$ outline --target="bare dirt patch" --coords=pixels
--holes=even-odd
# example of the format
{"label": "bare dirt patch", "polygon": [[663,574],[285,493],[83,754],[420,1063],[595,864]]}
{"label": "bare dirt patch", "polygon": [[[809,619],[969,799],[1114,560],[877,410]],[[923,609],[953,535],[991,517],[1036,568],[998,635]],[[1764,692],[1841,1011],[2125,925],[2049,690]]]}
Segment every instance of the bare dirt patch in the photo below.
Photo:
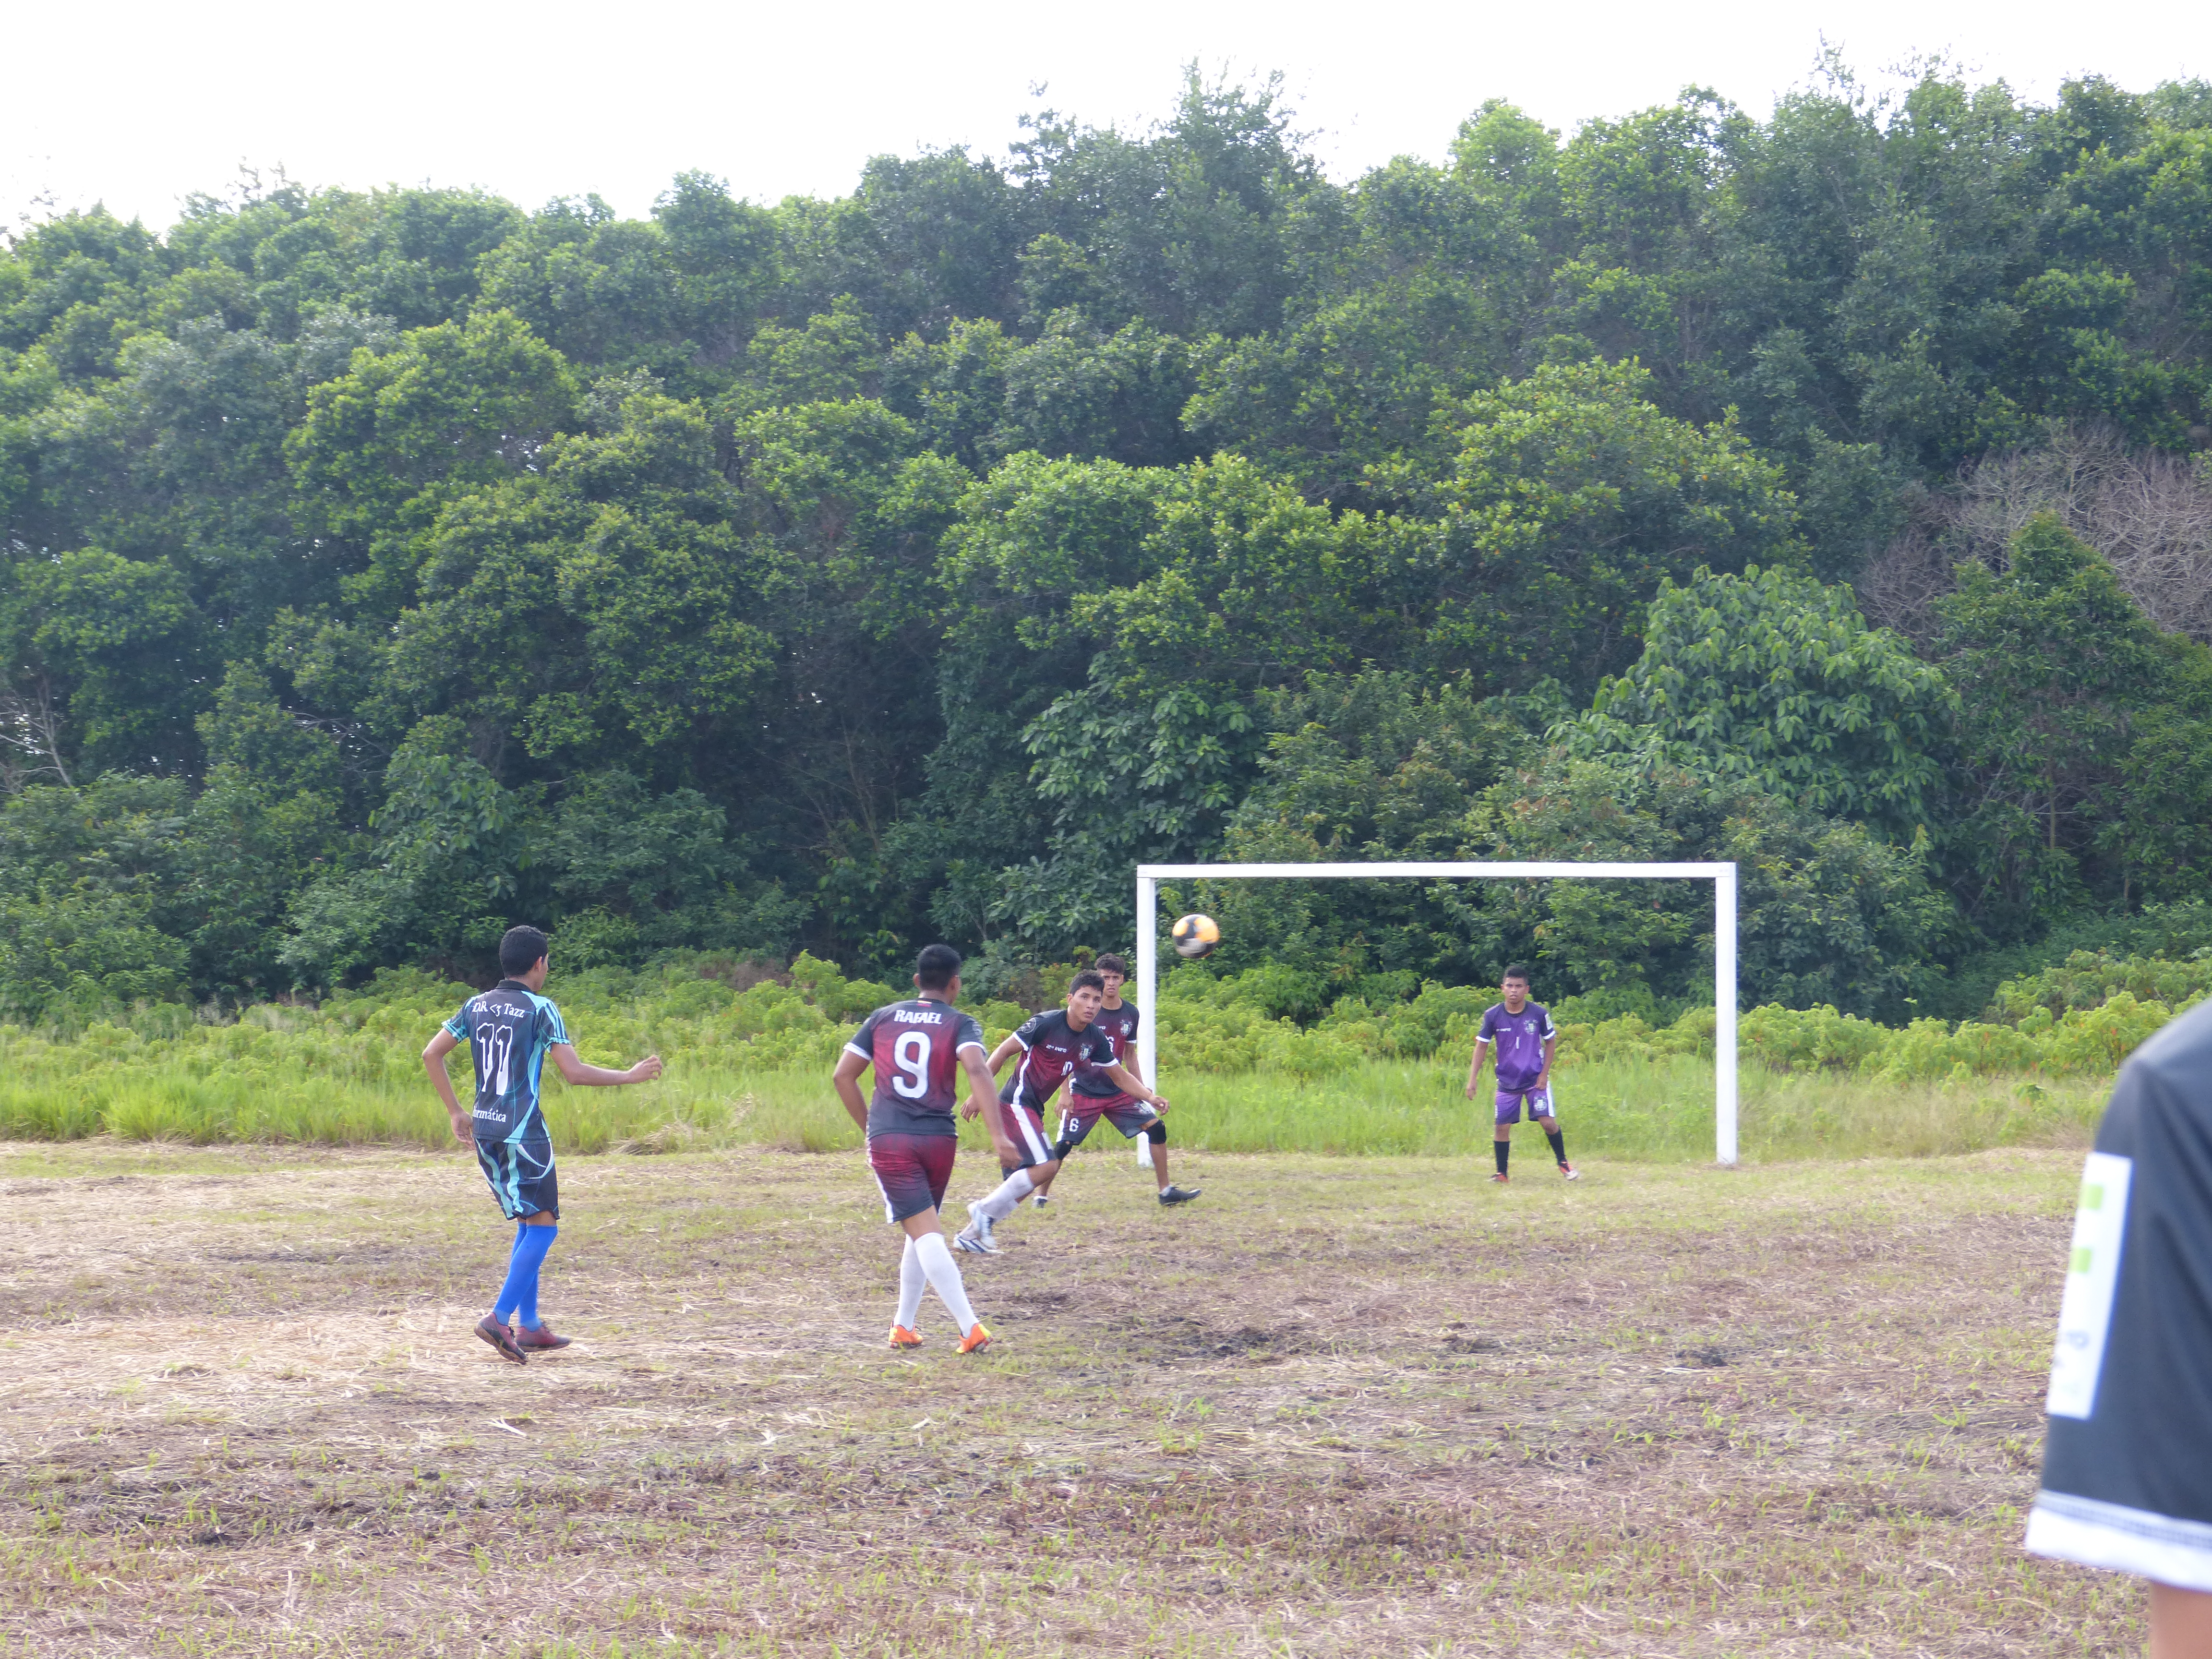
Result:
{"label": "bare dirt patch", "polygon": [[568,1160],[544,1309],[577,1346],[514,1369],[469,1334],[501,1273],[507,1235],[462,1160],[371,1153],[203,1153],[96,1146],[0,1154],[0,1612],[16,1646],[33,1653],[1308,1655],[2102,1652],[2141,1642],[2136,1589],[2019,1553],[2076,1156],[2029,1153],[1737,1172],[1595,1165],[1581,1185],[1489,1187],[1474,1164],[1200,1158],[1201,1203],[1163,1213],[1122,1158],[1088,1155],[968,1279],[1000,1344],[963,1362],[933,1303],[918,1355],[885,1349],[896,1249],[859,1158],[752,1153]]}

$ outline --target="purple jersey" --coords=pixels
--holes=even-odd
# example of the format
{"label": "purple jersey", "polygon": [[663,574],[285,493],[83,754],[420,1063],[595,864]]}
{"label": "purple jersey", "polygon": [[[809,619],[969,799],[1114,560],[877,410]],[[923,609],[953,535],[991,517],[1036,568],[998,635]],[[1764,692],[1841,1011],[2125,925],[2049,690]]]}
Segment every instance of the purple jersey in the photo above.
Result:
{"label": "purple jersey", "polygon": [[1534,1089],[1545,1070],[1545,1045],[1557,1035],[1547,1009],[1532,1001],[1526,1003],[1519,1014],[1511,1014],[1503,1004],[1494,1005],[1485,1012],[1478,1033],[1478,1041],[1494,1043],[1497,1085],[1499,1094],[1517,1094]]}
{"label": "purple jersey", "polygon": [[[1120,1008],[1101,1010],[1091,1028],[1103,1033],[1112,1047],[1114,1061],[1130,1070],[1139,1021],[1139,1011],[1125,1001]],[[1071,1094],[1094,1099],[1118,1098],[1123,1091],[1102,1070],[1078,1073],[1069,1085]]]}
{"label": "purple jersey", "polygon": [[1116,1062],[1111,1038],[1096,1021],[1078,1032],[1060,1009],[1035,1014],[1013,1034],[1024,1052],[1016,1071],[1000,1091],[1000,1099],[1041,1111],[1066,1079],[1085,1077]]}
{"label": "purple jersey", "polygon": [[918,998],[878,1008],[866,1019],[845,1048],[871,1063],[876,1079],[868,1113],[868,1132],[951,1136],[957,1133],[954,1115],[959,1093],[959,1052],[966,1048],[984,1048],[982,1029],[975,1018],[938,999]]}

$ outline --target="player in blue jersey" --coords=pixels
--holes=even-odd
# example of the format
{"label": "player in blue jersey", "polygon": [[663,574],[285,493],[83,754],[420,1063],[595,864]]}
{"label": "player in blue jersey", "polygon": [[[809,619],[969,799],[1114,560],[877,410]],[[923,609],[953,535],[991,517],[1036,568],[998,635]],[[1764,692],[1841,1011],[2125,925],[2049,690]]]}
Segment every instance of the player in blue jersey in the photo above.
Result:
{"label": "player in blue jersey", "polygon": [[1467,1088],[1468,1098],[1478,1098],[1478,1080],[1486,1060],[1495,1050],[1496,1076],[1493,1183],[1507,1182],[1512,1126],[1519,1121],[1525,1103],[1530,1117],[1544,1129],[1563,1177],[1575,1181],[1580,1175],[1567,1160],[1550,1090],[1550,1073],[1558,1036],[1547,1009],[1528,1000],[1530,983],[1527,969],[1510,964],[1501,978],[1503,1001],[1485,1012],[1475,1041]]}
{"label": "player in blue jersey", "polygon": [[[559,1209],[553,1153],[539,1092],[543,1063],[549,1055],[571,1086],[608,1086],[652,1080],[662,1074],[662,1061],[652,1055],[623,1072],[589,1065],[578,1059],[558,1008],[541,994],[550,969],[550,940],[541,930],[525,925],[507,930],[498,950],[503,979],[491,990],[472,998],[434,1036],[423,1052],[424,1066],[450,1117],[457,1139],[476,1149],[480,1167],[504,1213],[518,1225],[507,1273],[491,1312],[477,1323],[475,1333],[508,1361],[525,1364],[527,1351],[564,1348],[572,1339],[556,1334],[538,1314],[537,1297],[540,1269],[556,1234]],[[447,1055],[465,1043],[470,1046],[476,1077],[474,1109],[464,1112],[447,1069]]]}
{"label": "player in blue jersey", "polygon": [[[1103,1118],[1129,1140],[1143,1134],[1160,1203],[1170,1207],[1201,1196],[1202,1189],[1179,1188],[1170,1180],[1166,1123],[1160,1113],[1117,1086],[1103,1071],[1079,1072],[1069,1079],[1059,1121],[1054,1152],[1061,1160],[1083,1143]],[[1109,952],[1098,957],[1094,966],[1103,982],[1103,997],[1093,1024],[1108,1037],[1118,1063],[1133,1076],[1142,1077],[1136,1063],[1136,1038],[1142,1016],[1121,994],[1130,972],[1126,959]],[[1047,1202],[1051,1176],[1040,1178],[1031,1201],[1041,1207]]]}
{"label": "player in blue jersey", "polygon": [[1005,1181],[994,1192],[969,1206],[970,1221],[955,1238],[956,1246],[975,1254],[995,1254],[993,1226],[1011,1216],[1024,1197],[1057,1172],[1065,1151],[1046,1138],[1042,1113],[1064,1081],[1095,1073],[1109,1078],[1116,1090],[1144,1103],[1155,1117],[1165,1115],[1169,1104],[1119,1064],[1111,1040],[1097,1022],[1104,995],[1104,980],[1097,970],[1086,969],[1073,975],[1064,1008],[1036,1013],[999,1046],[988,1062],[992,1072],[1018,1051],[1022,1060],[998,1095],[1014,1146],[1001,1153]]}
{"label": "player in blue jersey", "polygon": [[[969,1087],[971,1115],[981,1113],[1002,1163],[1017,1156],[1000,1117],[985,1057],[982,1029],[974,1018],[954,1006],[959,993],[961,957],[950,946],[935,943],[920,951],[914,979],[917,997],[876,1009],[848,1043],[833,1075],[833,1087],[866,1139],[870,1164],[884,1200],[887,1222],[902,1227],[907,1237],[902,1260],[898,1311],[888,1340],[895,1349],[919,1346],[918,1315],[926,1286],[933,1286],[962,1333],[958,1352],[978,1352],[994,1340],[969,1303],[958,1267],[945,1243],[939,1214],[957,1151],[955,1109],[963,1073]],[[872,1099],[862,1101],[859,1077],[872,1066],[875,1075]]]}

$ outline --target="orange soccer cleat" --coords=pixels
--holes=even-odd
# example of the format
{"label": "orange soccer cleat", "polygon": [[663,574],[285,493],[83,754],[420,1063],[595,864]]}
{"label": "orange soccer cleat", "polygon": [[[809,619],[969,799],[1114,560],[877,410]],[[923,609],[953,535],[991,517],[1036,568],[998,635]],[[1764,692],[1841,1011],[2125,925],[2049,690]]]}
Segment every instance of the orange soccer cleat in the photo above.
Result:
{"label": "orange soccer cleat", "polygon": [[923,1339],[918,1332],[894,1323],[888,1339],[889,1346],[896,1349],[916,1348],[923,1345]]}
{"label": "orange soccer cleat", "polygon": [[963,1355],[979,1352],[989,1346],[994,1339],[987,1328],[978,1322],[958,1345],[957,1352]]}

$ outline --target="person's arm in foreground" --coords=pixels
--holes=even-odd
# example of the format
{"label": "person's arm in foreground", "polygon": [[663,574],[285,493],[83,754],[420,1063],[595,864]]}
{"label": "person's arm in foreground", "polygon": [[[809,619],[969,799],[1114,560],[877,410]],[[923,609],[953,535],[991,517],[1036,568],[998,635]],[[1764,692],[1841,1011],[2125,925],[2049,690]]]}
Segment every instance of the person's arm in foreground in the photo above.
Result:
{"label": "person's arm in foreground", "polygon": [[2212,1594],[2154,1583],[2150,1586],[2148,1659],[2212,1659]]}
{"label": "person's arm in foreground", "polygon": [[[1008,1035],[982,1063],[990,1075],[994,1076],[1008,1058],[1023,1051],[1023,1046],[1018,1036]],[[995,1124],[995,1114],[986,1114],[980,1103],[980,1097],[971,1091],[970,1099],[962,1107],[962,1117],[972,1120],[982,1115],[988,1124]],[[994,1103],[996,1085],[994,1081],[989,1091]],[[963,1066],[967,1065],[967,1051],[963,1050]]]}
{"label": "person's arm in foreground", "polygon": [[1134,1054],[1131,1053],[1118,1062],[1122,1071],[1142,1085],[1144,1080]]}
{"label": "person's arm in foreground", "polygon": [[872,1064],[866,1057],[848,1050],[842,1053],[833,1076],[833,1086],[848,1112],[865,1135],[868,1127],[867,1108],[858,1085],[859,1077]]}
{"label": "person's arm in foreground", "polygon": [[[969,1098],[966,1115],[981,1117],[989,1133],[994,1151],[1002,1165],[1019,1164],[1023,1160],[1012,1139],[997,1093],[991,1062],[983,1058],[978,1048],[969,1047],[960,1049],[959,1057],[969,1083]],[[1011,1037],[1000,1046],[1002,1052],[1013,1042]]]}
{"label": "person's arm in foreground", "polygon": [[1475,1039],[1466,1090],[1467,1097],[1472,1099],[1477,1097],[1479,1079],[1486,1058],[1489,1043],[1488,1040],[1480,1036]]}
{"label": "person's arm in foreground", "polygon": [[580,1060],[571,1044],[557,1043],[551,1048],[550,1054],[563,1079],[572,1086],[616,1086],[656,1079],[663,1073],[663,1063],[657,1055],[649,1055],[624,1071],[597,1066]]}
{"label": "person's arm in foreground", "polygon": [[1168,1100],[1152,1092],[1143,1081],[1127,1067],[1117,1062],[1100,1068],[1124,1092],[1152,1105],[1164,1116],[1168,1109]]}
{"label": "person's arm in foreground", "polygon": [[466,1146],[474,1145],[473,1117],[460,1106],[446,1065],[446,1056],[460,1045],[458,1038],[441,1027],[423,1050],[422,1061],[434,1087],[447,1111],[456,1139]]}

